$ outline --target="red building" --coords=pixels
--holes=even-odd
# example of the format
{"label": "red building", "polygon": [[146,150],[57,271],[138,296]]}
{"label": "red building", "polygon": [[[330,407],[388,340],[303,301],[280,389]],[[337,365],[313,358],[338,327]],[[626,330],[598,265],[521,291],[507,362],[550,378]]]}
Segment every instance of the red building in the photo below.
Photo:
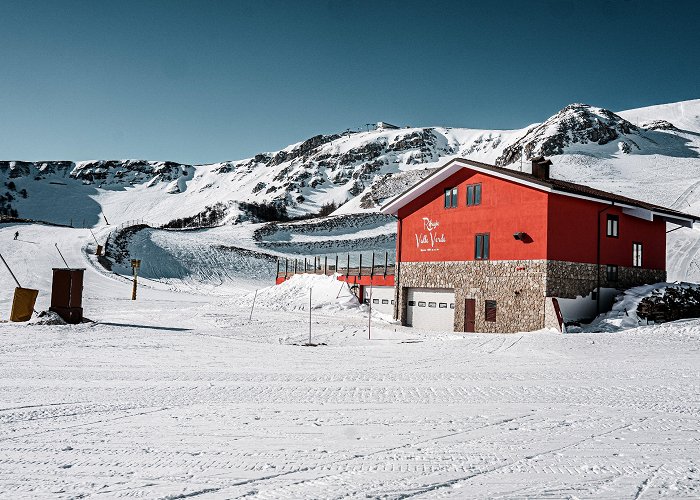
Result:
{"label": "red building", "polygon": [[405,324],[427,328],[459,331],[508,332],[539,329],[548,326],[561,328],[562,321],[590,319],[610,304],[618,289],[666,280],[666,223],[691,227],[697,217],[658,206],[549,177],[550,160],[534,159],[530,174],[463,159],[454,159],[419,183],[386,203],[380,211],[397,216],[396,316]]}

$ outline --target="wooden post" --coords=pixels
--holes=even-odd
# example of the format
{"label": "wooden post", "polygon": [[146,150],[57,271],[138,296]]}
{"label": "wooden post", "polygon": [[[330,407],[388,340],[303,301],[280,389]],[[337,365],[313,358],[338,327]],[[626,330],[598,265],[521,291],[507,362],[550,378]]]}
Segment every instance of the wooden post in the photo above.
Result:
{"label": "wooden post", "polygon": [[277,263],[276,280],[279,276],[280,272],[280,263],[279,259],[277,259]]}
{"label": "wooden post", "polygon": [[295,258],[294,265],[294,274],[297,274],[297,264],[298,260],[299,259]]}
{"label": "wooden post", "polygon": [[371,318],[372,310],[372,294],[373,290],[372,287],[372,283],[370,280],[369,306],[368,325],[368,340],[371,340],[371,322],[372,316]]}
{"label": "wooden post", "polygon": [[335,259],[335,267],[334,272],[337,273],[338,273],[338,262],[339,258],[337,253]]}
{"label": "wooden post", "polygon": [[388,262],[388,251],[386,251],[385,254],[384,272],[384,276],[385,278],[387,274]]}
{"label": "wooden post", "polygon": [[305,256],[304,261],[304,273],[307,273],[307,259]]}
{"label": "wooden post", "polygon": [[326,255],[324,258],[324,273],[322,274],[327,275],[328,273],[328,259]]}
{"label": "wooden post", "polygon": [[348,252],[347,259],[346,276],[347,279],[349,276],[350,257],[350,255]]}
{"label": "wooden post", "polygon": [[137,284],[138,270],[140,267],[141,259],[131,259],[131,263],[133,276],[132,299],[132,300],[136,300],[137,292]]}
{"label": "wooden post", "polygon": [[362,273],[362,253],[360,253],[359,256],[358,276],[358,278],[361,277]]}
{"label": "wooden post", "polygon": [[287,279],[288,271],[288,258],[285,258],[285,280]]}
{"label": "wooden post", "polygon": [[370,276],[372,278],[374,274],[375,259],[375,255],[373,251],[372,254],[371,265]]}

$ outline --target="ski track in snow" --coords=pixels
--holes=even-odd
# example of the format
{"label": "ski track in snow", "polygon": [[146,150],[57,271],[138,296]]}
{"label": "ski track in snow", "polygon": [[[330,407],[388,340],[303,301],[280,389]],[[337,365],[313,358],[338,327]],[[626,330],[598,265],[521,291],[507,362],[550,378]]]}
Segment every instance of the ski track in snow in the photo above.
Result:
{"label": "ski track in snow", "polygon": [[[100,269],[90,252],[88,231],[22,225],[22,237],[37,244],[37,252],[27,251],[29,243],[11,241],[15,226],[0,226],[0,249],[24,285],[41,288],[37,309],[47,308],[51,268],[60,264],[51,247],[57,241],[69,262],[85,266],[85,315],[98,322],[71,326],[0,324],[0,498],[344,498],[698,498],[700,488],[700,319],[639,328],[618,333],[565,335],[543,332],[513,335],[434,333],[373,321],[373,340],[368,341],[365,309],[312,310],[312,340],[327,345],[311,348],[294,345],[308,341],[308,311],[280,310],[263,300],[250,321],[249,290],[269,283],[243,281],[238,292],[230,282],[217,296],[205,295],[195,282],[143,282],[136,302],[130,300],[130,281]],[[0,312],[9,311],[11,287],[0,290]],[[228,278],[235,284],[240,278],[234,268]]]}

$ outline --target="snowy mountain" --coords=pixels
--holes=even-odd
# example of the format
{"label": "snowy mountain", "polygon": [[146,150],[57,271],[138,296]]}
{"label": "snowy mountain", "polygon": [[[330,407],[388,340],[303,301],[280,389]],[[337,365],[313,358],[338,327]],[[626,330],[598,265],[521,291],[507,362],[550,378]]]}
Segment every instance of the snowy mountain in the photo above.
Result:
{"label": "snowy mountain", "polygon": [[599,148],[598,153],[607,152],[614,153],[616,148],[622,154],[647,154],[654,152],[671,156],[691,154],[682,138],[673,139],[680,130],[666,120],[656,120],[636,126],[620,116],[608,110],[581,104],[571,104],[541,124],[531,127],[526,134],[504,149],[496,162],[499,166],[507,166],[517,162],[523,157],[528,158],[539,156],[549,157],[574,152],[582,146],[589,144],[601,146],[612,144],[612,148]]}
{"label": "snowy mountain", "polygon": [[[700,215],[700,99],[614,113],[608,110],[583,104],[571,104],[541,123],[517,130],[484,130],[438,127],[386,129],[341,134],[319,135],[274,152],[262,153],[248,159],[205,165],[188,165],[165,161],[124,160],[92,161],[0,162],[0,213],[76,226],[95,227],[107,222],[113,225],[135,220],[171,227],[205,226],[279,218],[315,214],[322,209],[344,215],[376,212],[383,201],[410,186],[453,157],[462,157],[529,171],[529,158],[538,154],[553,158],[553,176]],[[700,279],[700,231],[680,230],[669,234],[669,278]],[[392,231],[390,221],[350,218],[344,232],[367,231]],[[284,252],[287,246],[276,236],[256,242],[251,248]],[[319,244],[294,245],[293,253],[310,252]],[[393,243],[388,239],[376,242],[381,249],[391,248]],[[353,248],[353,243],[346,239],[338,248]],[[306,236],[300,234],[289,241],[302,241]],[[358,246],[365,248],[370,239]]]}
{"label": "snowy mountain", "polygon": [[[394,222],[370,217],[387,198],[401,192],[453,157],[464,157],[528,171],[530,156],[543,155],[553,158],[552,176],[700,215],[700,99],[614,113],[598,107],[572,103],[543,122],[518,130],[481,130],[437,127],[392,129],[316,136],[272,153],[262,153],[248,159],[203,165],[137,160],[107,161],[0,162],[0,213],[93,229],[109,221],[110,227],[135,220],[170,227],[226,226],[210,235],[212,245],[219,241],[260,254],[282,256],[327,255],[360,250],[393,251]],[[668,278],[700,281],[700,231],[684,229],[668,233]],[[230,223],[276,219],[330,211],[340,205],[335,211],[337,229],[330,233],[319,231],[327,225],[322,221],[284,226],[265,232],[253,228],[234,231]],[[142,232],[126,243],[131,252],[192,252],[188,238]],[[161,270],[153,269],[153,278],[165,276]],[[184,272],[197,275],[198,270]]]}
{"label": "snowy mountain", "polygon": [[[581,182],[587,182],[632,196],[668,203],[671,192],[682,192],[700,178],[699,140],[700,126],[700,100],[615,113],[585,104],[571,104],[545,121],[520,130],[498,131],[434,127],[319,135],[276,152],[262,153],[248,159],[205,165],[188,165],[165,161],[124,160],[94,161],[0,162],[0,178],[6,189],[0,196],[0,212],[68,224],[92,226],[101,222],[103,214],[111,223],[141,218],[163,224],[180,218],[215,223],[249,219],[245,202],[284,207],[290,216],[317,213],[325,204],[344,205],[338,213],[350,213],[374,210],[386,197],[422,178],[426,170],[458,156],[515,168],[527,167],[529,157],[540,155],[555,157],[553,175]],[[671,190],[652,193],[632,187],[644,181],[650,164],[672,168],[675,181]]]}

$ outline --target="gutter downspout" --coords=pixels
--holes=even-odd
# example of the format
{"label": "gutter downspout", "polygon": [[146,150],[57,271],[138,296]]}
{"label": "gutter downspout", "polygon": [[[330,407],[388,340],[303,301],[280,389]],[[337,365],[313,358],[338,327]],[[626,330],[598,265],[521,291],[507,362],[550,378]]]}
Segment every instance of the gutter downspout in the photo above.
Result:
{"label": "gutter downspout", "polygon": [[[597,219],[597,256],[596,260],[597,274],[596,305],[597,315],[600,315],[601,311],[601,269],[600,271],[601,263],[601,217],[602,213],[606,211],[615,206],[615,202],[611,202],[611,205],[605,207],[598,212]],[[619,232],[619,226],[618,229]]]}
{"label": "gutter downspout", "polygon": [[399,313],[401,305],[399,304],[400,292],[400,273],[401,251],[402,220],[397,216],[397,246],[395,266],[395,290],[394,297],[395,295],[394,306],[394,320],[398,320],[400,315]]}

